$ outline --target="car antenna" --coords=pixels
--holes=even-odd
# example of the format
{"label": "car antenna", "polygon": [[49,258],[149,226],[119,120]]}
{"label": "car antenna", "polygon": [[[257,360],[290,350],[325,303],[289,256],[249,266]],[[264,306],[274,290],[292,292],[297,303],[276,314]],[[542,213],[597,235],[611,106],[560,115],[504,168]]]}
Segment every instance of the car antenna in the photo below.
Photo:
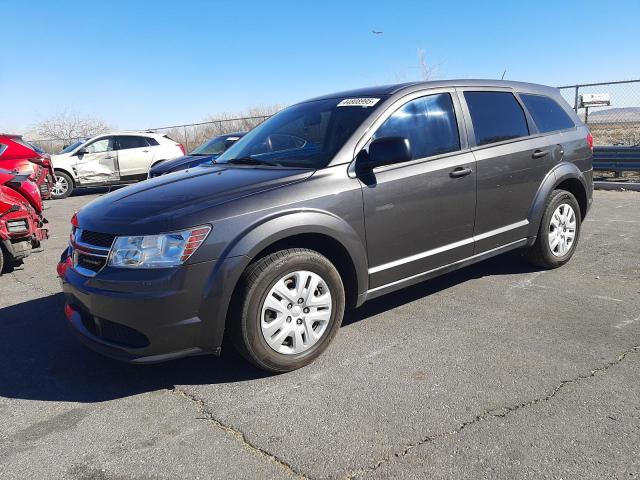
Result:
{"label": "car antenna", "polygon": [[503,80],[505,76],[506,72],[506,68],[503,72],[502,77],[501,75],[501,80]]}

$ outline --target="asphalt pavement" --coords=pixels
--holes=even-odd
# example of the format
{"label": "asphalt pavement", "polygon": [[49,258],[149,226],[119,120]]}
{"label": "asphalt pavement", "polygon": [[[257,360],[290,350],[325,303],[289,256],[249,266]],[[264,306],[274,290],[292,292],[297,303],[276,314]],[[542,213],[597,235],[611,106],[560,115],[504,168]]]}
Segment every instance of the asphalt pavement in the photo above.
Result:
{"label": "asphalt pavement", "polygon": [[46,203],[52,236],[42,251],[25,260],[25,264],[0,278],[0,478],[140,479],[163,478],[496,478],[503,479],[526,478],[640,478],[640,192],[597,191],[574,258],[565,267],[550,271],[535,269],[511,253],[374,300],[347,314],[342,328],[329,350],[311,366],[287,374],[270,376],[248,365],[228,347],[221,357],[195,357],[158,365],[132,366],[100,357],[79,344],[67,331],[55,266],[68,237],[72,212],[98,196],[92,193]]}

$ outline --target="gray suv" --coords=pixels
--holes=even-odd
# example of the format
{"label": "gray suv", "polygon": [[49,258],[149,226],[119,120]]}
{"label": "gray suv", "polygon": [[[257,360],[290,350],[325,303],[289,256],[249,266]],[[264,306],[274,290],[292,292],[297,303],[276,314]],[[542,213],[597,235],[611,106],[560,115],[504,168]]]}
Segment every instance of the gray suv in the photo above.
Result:
{"label": "gray suv", "polygon": [[531,84],[488,80],[459,80],[383,86],[328,95],[290,106],[254,129],[212,163],[203,167],[156,178],[104,195],[74,214],[70,244],[63,254],[58,269],[66,299],[65,311],[72,331],[89,346],[105,355],[137,363],[156,362],[187,355],[220,352],[224,337],[232,340],[241,353],[260,368],[275,372],[289,371],[310,363],[326,349],[340,327],[345,309],[357,307],[367,300],[514,249],[519,249],[540,268],[558,268],[575,253],[583,220],[592,202],[592,140],[588,130],[554,88]]}

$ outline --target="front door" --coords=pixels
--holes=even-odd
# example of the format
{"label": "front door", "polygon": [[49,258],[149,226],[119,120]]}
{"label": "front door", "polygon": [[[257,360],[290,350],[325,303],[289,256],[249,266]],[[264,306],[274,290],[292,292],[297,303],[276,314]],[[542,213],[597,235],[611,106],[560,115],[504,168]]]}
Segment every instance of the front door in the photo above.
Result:
{"label": "front door", "polygon": [[77,179],[80,184],[93,184],[110,183],[119,180],[117,153],[114,148],[114,137],[109,136],[107,137],[101,137],[80,149],[78,154],[75,155],[75,160],[73,166]]}
{"label": "front door", "polygon": [[150,167],[153,159],[153,152],[151,148],[144,137],[131,135],[123,135],[117,137],[117,141],[118,159],[120,171],[120,176],[122,181],[146,179]]}
{"label": "front door", "polygon": [[370,289],[374,289],[415,276],[471,256],[473,252],[473,234],[476,196],[474,156],[466,149],[465,139],[460,136],[463,126],[460,117],[457,97],[451,91],[414,98],[399,106],[373,134],[372,139],[384,137],[403,137],[409,139],[413,158],[410,162],[376,168],[369,178],[361,178],[362,184],[370,281]]}

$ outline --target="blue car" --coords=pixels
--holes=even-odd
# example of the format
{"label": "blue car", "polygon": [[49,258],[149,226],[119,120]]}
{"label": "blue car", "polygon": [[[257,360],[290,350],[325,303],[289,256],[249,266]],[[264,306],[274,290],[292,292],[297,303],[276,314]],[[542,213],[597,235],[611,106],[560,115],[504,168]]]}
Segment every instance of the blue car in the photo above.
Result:
{"label": "blue car", "polygon": [[160,162],[151,167],[148,177],[151,178],[177,171],[188,169],[216,159],[221,154],[225,151],[247,132],[239,132],[215,137],[209,140],[195,149],[187,155]]}

